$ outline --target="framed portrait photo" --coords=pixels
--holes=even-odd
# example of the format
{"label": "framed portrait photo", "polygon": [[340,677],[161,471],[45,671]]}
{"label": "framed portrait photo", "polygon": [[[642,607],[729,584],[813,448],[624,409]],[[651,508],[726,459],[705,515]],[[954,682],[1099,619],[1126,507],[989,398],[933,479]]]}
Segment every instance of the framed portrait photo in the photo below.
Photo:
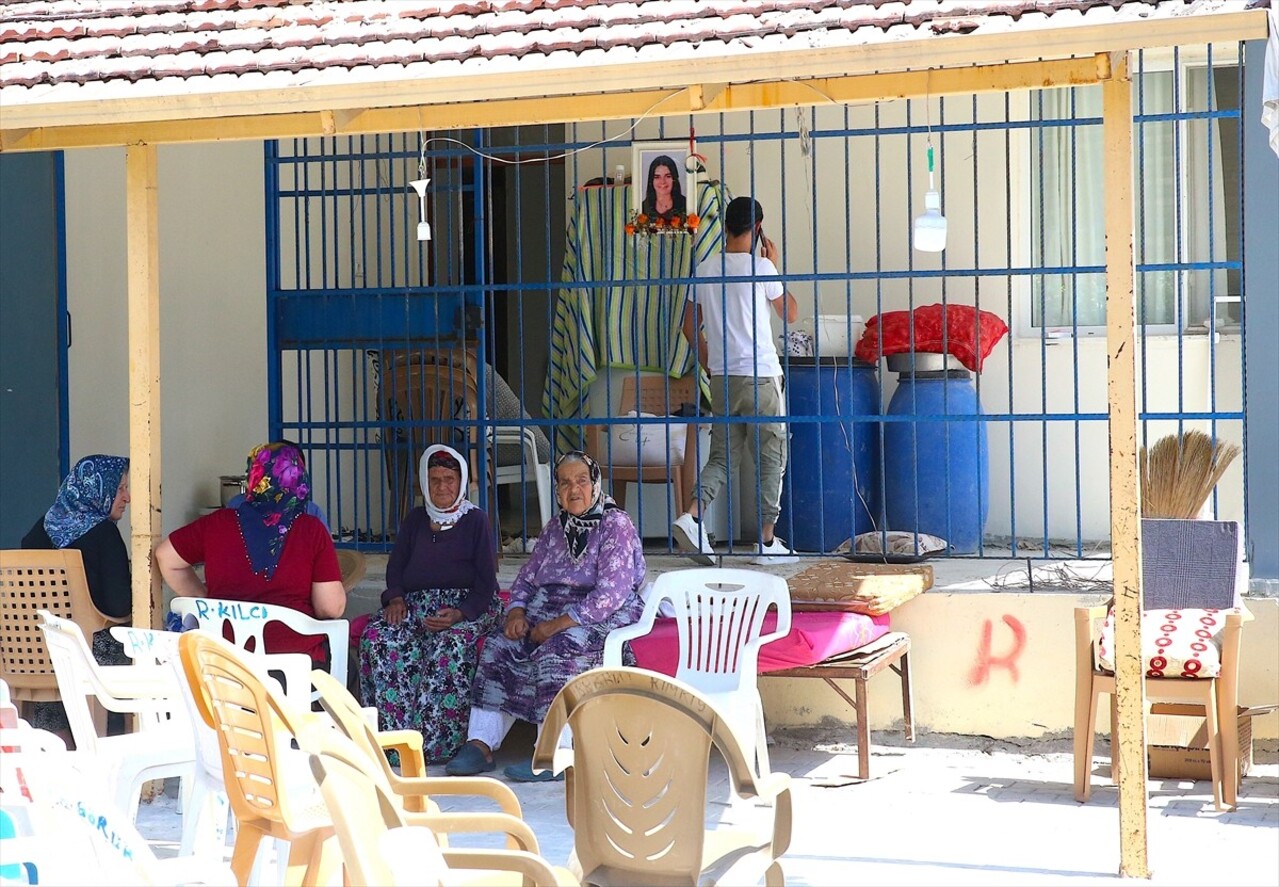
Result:
{"label": "framed portrait photo", "polygon": [[694,174],[687,170],[685,162],[688,155],[688,143],[684,141],[650,141],[632,143],[632,210],[651,219],[659,217],[669,219],[696,211],[696,200],[693,190]]}

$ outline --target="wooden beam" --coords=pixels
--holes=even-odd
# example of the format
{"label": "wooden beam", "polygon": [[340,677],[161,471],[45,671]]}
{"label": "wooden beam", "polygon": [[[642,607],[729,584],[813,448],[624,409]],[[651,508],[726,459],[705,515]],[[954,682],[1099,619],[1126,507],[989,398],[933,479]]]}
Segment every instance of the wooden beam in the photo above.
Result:
{"label": "wooden beam", "polygon": [[894,100],[908,97],[987,93],[1096,84],[1103,78],[1094,57],[963,68],[944,72],[920,71],[763,83],[700,85],[695,89],[643,90],[614,95],[563,96],[421,106],[264,115],[205,120],[179,120],[132,124],[40,128],[15,134],[0,129],[0,151],[49,150],[147,143],[154,144],[249,140],[441,130],[455,128],[549,124],[590,120],[631,119],[649,115],[693,114]]}
{"label": "wooden beam", "polygon": [[[1063,25],[1055,15],[1009,32],[998,25],[968,33],[767,52],[731,47],[674,53],[652,61],[627,61],[591,65],[575,58],[562,65],[537,56],[501,72],[461,74],[449,65],[409,64],[394,78],[348,74],[339,79],[330,72],[294,82],[279,76],[271,89],[225,89],[217,77],[203,90],[188,82],[181,92],[107,101],[7,102],[0,126],[12,128],[125,124],[164,120],[237,117],[360,108],[458,104],[476,106],[491,101],[646,92],[683,91],[692,83],[746,84],[759,81],[765,69],[770,80],[784,81],[866,75],[919,68],[921,58],[934,70],[1003,64],[1034,59],[1062,59],[1104,52],[1265,38],[1268,33],[1265,9],[1197,15],[1152,16],[1138,20]],[[594,113],[579,118],[559,117],[555,122],[602,119]]]}
{"label": "wooden beam", "polygon": [[131,485],[131,543],[133,622],[135,627],[160,628],[160,578],[152,554],[162,532],[161,498],[158,202],[157,169],[157,148],[150,145],[136,145],[126,148],[126,227],[129,378],[129,446]]}
{"label": "wooden beam", "polygon": [[1112,760],[1117,736],[1121,876],[1150,878],[1148,859],[1144,672],[1141,654],[1141,532],[1137,456],[1137,409],[1133,241],[1134,221],[1131,87],[1126,54],[1117,53],[1111,61],[1112,78],[1103,85],[1103,131],[1105,142],[1106,297],[1109,423],[1111,538],[1116,621],[1116,724],[1112,724]]}

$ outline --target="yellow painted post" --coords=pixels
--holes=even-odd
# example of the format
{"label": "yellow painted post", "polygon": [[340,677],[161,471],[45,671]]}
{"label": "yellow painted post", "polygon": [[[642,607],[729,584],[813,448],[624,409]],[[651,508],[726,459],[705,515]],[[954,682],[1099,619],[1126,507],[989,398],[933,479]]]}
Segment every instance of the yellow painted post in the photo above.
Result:
{"label": "yellow painted post", "polygon": [[160,467],[160,404],[159,291],[157,148],[144,144],[126,147],[126,217],[129,380],[129,420],[130,436],[132,597],[134,627],[159,628],[160,579],[152,553],[161,536]]}
{"label": "yellow painted post", "polygon": [[1132,117],[1131,83],[1126,53],[1113,54],[1111,76],[1103,85],[1104,109],[1107,293],[1107,323],[1111,536],[1116,618],[1116,685],[1117,723],[1112,724],[1112,757],[1118,739],[1120,848],[1120,876],[1148,878],[1146,758],[1144,673],[1141,661],[1140,619],[1142,610],[1140,517],[1137,454],[1136,348],[1134,338],[1134,312]]}

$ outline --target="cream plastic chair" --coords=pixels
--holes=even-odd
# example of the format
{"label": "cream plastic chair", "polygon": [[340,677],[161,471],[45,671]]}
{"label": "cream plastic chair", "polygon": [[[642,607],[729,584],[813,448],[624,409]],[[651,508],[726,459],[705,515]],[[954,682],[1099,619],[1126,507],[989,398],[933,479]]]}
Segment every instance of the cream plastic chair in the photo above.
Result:
{"label": "cream plastic chair", "polygon": [[[678,631],[679,657],[675,679],[690,684],[720,709],[738,734],[738,738],[757,773],[766,774],[769,770],[766,731],[757,682],[758,652],[764,644],[787,635],[792,625],[788,585],[781,577],[761,572],[741,569],[703,568],[663,572],[654,584],[638,622],[612,631],[606,641],[603,663],[606,668],[622,666],[622,643],[650,633],[663,600],[671,602]],[[776,625],[772,632],[763,633],[764,618],[769,608],[776,608]]]}
{"label": "cream plastic chair", "polygon": [[[438,833],[442,842],[447,843],[446,834],[457,833],[497,832],[507,835],[507,848],[538,853],[538,842],[532,830],[523,820],[519,800],[508,786],[494,779],[485,777],[426,778],[421,734],[416,731],[375,731],[350,693],[331,676],[318,669],[312,672],[312,680],[321,693],[321,703],[341,733],[366,757],[369,773],[382,791],[400,805],[409,824],[428,826]],[[436,795],[484,797],[496,804],[501,812],[491,813],[477,812],[442,814],[430,797]],[[393,772],[384,753],[388,749],[399,750],[402,768],[410,775],[400,776]]]}
{"label": "cream plastic chair", "polygon": [[[349,883],[374,885],[515,884],[554,885],[577,884],[568,871],[553,869],[536,853],[523,850],[473,850],[441,849],[430,826],[407,826],[404,812],[377,775],[365,752],[343,735],[312,729],[299,739],[304,749],[311,751],[311,767],[333,818]],[[470,880],[462,869],[481,869],[487,872],[480,880]],[[459,814],[443,814],[433,818],[441,826]],[[511,873],[508,878],[492,878],[493,870]]]}
{"label": "cream plastic chair", "polygon": [[[147,781],[175,776],[188,783],[194,775],[195,749],[180,699],[182,689],[169,669],[141,666],[99,666],[77,624],[46,611],[40,611],[41,626],[58,678],[61,696],[78,752],[95,758],[112,778],[110,791],[117,805],[132,820],[136,817],[141,787]],[[106,710],[139,715],[139,731],[110,737],[97,733],[85,695],[91,693]]]}
{"label": "cream plastic chair", "polygon": [[[126,654],[138,664],[160,665],[171,669],[182,690],[180,694],[195,748],[194,776],[182,794],[183,827],[179,853],[183,856],[213,856],[221,861],[225,846],[228,819],[230,812],[217,736],[212,727],[205,723],[195,702],[195,690],[188,684],[178,651],[179,633],[119,626],[110,629],[113,637],[121,643]],[[307,655],[291,653],[246,656],[244,660],[255,668],[260,678],[284,692],[269,674],[273,671],[282,673],[290,692],[284,696],[294,708],[305,709],[309,706],[311,658]],[[313,788],[308,781],[299,789],[304,792]],[[291,753],[290,749],[281,749],[282,753]]]}
{"label": "cream plastic chair", "polygon": [[[583,883],[617,885],[755,884],[762,875],[769,886],[785,883],[779,859],[789,847],[791,832],[790,777],[780,773],[757,777],[736,735],[707,697],[689,685],[639,668],[600,668],[572,678],[552,702],[533,756],[533,770],[565,770],[566,815],[572,827]],[[706,827],[707,777],[712,746],[725,760],[735,794],[742,798],[758,798],[772,808],[770,828]],[[556,750],[558,737],[566,724],[573,732],[574,748]]]}
{"label": "cream plastic chair", "polygon": [[266,837],[291,844],[284,884],[327,884],[335,870],[336,856],[325,849],[333,833],[332,821],[312,782],[305,779],[305,772],[295,773],[302,758],[283,753],[302,730],[318,718],[309,711],[288,705],[259,677],[250,656],[242,650],[204,631],[187,631],[179,637],[180,660],[202,720],[217,732],[226,789],[238,828],[230,866],[241,885],[250,883],[261,843]]}
{"label": "cream plastic chair", "polygon": [[[104,628],[127,620],[108,616],[98,611],[90,596],[81,553],[72,548],[57,550],[0,550],[0,678],[8,682],[15,703],[59,701],[58,684],[36,615],[42,609],[77,623],[88,638]],[[93,712],[99,733],[106,733],[106,711],[97,706]]]}
{"label": "cream plastic chair", "polygon": [[[349,621],[345,619],[320,620],[287,607],[253,602],[198,598],[175,597],[170,605],[170,610],[185,620],[188,615],[194,619],[197,627],[222,638],[224,625],[230,625],[233,645],[247,649],[251,641],[254,653],[271,652],[264,647],[263,632],[268,623],[278,622],[304,636],[324,635],[328,641],[330,656],[330,672],[343,684],[347,683],[350,639]],[[311,700],[316,701],[319,695],[317,691],[312,693]]]}

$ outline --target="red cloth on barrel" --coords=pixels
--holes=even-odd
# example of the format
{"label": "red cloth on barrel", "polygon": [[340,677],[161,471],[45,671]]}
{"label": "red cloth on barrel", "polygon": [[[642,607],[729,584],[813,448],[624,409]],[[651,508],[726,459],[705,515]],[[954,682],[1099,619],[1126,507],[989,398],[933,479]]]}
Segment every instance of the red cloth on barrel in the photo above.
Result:
{"label": "red cloth on barrel", "polygon": [[[849,612],[797,612],[792,614],[792,627],[789,634],[765,645],[760,650],[757,672],[762,673],[815,664],[833,656],[848,652],[871,642],[889,631],[889,614],[871,616]],[[672,676],[676,673],[679,656],[677,631],[674,618],[658,618],[649,634],[630,642],[638,666]],[[770,613],[765,617],[763,632],[772,632],[776,625],[776,614]]]}
{"label": "red cloth on barrel", "polygon": [[[913,311],[892,311],[871,317],[855,350],[855,356],[862,361],[876,363],[880,356],[911,352],[950,353],[971,371],[980,372],[984,360],[1008,331],[1006,323],[995,314],[966,305],[948,304],[934,304],[917,308]],[[911,331],[912,315],[914,328],[913,341]]]}

